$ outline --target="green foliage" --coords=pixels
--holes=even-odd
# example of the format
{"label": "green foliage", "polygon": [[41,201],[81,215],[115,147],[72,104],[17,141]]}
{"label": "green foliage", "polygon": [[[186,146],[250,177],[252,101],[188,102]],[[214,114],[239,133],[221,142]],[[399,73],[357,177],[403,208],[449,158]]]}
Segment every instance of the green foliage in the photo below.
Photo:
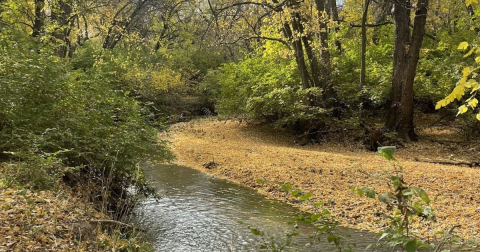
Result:
{"label": "green foliage", "polygon": [[112,174],[117,187],[128,187],[135,184],[142,189],[146,189],[140,173],[134,166],[153,152],[158,160],[170,157],[163,141],[159,143],[156,136],[157,130],[149,126],[145,116],[147,113],[138,102],[113,85],[115,76],[103,68],[95,68],[91,71],[75,70],[52,53],[54,49],[47,45],[37,43],[21,33],[3,29],[0,34],[0,77],[0,152],[9,152],[9,158],[15,158],[28,163],[25,167],[32,170],[47,167],[41,164],[53,156],[64,164],[72,167],[84,165],[85,169],[99,176],[107,172]]}
{"label": "green foliage", "polygon": [[[387,246],[393,249],[401,245],[407,252],[413,252],[424,249],[430,249],[436,251],[451,251],[442,249],[446,243],[460,247],[476,246],[474,243],[464,242],[457,236],[452,234],[454,228],[437,233],[434,235],[443,235],[440,239],[435,242],[427,241],[423,240],[416,230],[412,228],[412,223],[419,222],[428,225],[424,222],[431,222],[436,220],[436,214],[430,205],[431,201],[428,195],[424,189],[419,187],[411,187],[407,186],[402,175],[403,168],[394,164],[394,175],[387,175],[386,178],[390,183],[390,190],[384,193],[377,194],[373,188],[364,187],[358,188],[353,186],[351,191],[361,196],[365,196],[372,199],[376,199],[387,207],[384,215],[389,224],[378,236],[378,243],[369,245],[368,248],[377,248]],[[393,157],[395,150],[394,146],[379,147],[379,153],[389,160],[395,160]]]}
{"label": "green foliage", "polygon": [[376,44],[371,42],[367,45],[366,62],[366,80],[365,85],[362,90],[359,90],[360,67],[361,51],[358,30],[352,30],[348,27],[344,27],[341,32],[341,40],[344,51],[340,54],[334,56],[333,63],[335,67],[333,74],[334,76],[335,88],[338,94],[340,100],[342,100],[354,110],[358,108],[359,99],[362,94],[373,107],[378,107],[385,106],[389,98],[389,93],[391,89],[393,66],[391,60],[393,57],[393,31],[392,27],[378,27],[368,33],[371,40],[375,40]]}
{"label": "green foliage", "polygon": [[382,156],[389,160],[395,160],[395,158],[393,156],[396,150],[396,147],[394,146],[385,146],[383,147],[378,147],[378,153]]}
{"label": "green foliage", "polygon": [[[268,54],[269,48],[265,48],[267,53],[262,54],[262,50],[238,63],[229,63],[224,65],[218,78],[221,90],[221,97],[218,102],[217,107],[221,116],[231,116],[258,119],[265,119],[271,122],[275,122],[276,126],[282,126],[288,124],[292,124],[299,119],[309,119],[316,118],[325,111],[317,107],[310,106],[304,102],[305,98],[309,96],[318,96],[321,91],[317,88],[302,89],[295,63],[292,57],[286,55],[283,57],[273,57]],[[281,44],[278,44],[276,48],[281,48]]]}

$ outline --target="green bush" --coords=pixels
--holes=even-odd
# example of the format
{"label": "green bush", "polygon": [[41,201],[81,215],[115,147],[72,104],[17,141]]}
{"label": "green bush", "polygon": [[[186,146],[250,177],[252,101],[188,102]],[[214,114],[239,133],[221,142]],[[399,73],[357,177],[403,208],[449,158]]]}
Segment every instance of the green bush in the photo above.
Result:
{"label": "green bush", "polygon": [[268,121],[275,122],[276,127],[295,123],[299,119],[309,119],[314,118],[322,114],[323,110],[319,108],[310,106],[304,103],[305,97],[312,95],[319,95],[321,91],[317,88],[303,89],[300,80],[296,66],[295,60],[289,55],[277,57],[272,56],[267,48],[266,52],[260,52],[252,56],[246,58],[238,63],[229,63],[222,66],[221,71],[217,78],[220,88],[220,99],[218,100],[217,107],[221,116],[228,117],[232,116],[237,117],[259,119],[267,119]]}
{"label": "green bush", "polygon": [[125,188],[136,184],[141,190],[146,188],[135,166],[140,161],[150,158],[164,159],[170,157],[164,142],[159,142],[156,135],[158,131],[149,125],[145,111],[142,106],[125,92],[113,85],[115,76],[101,68],[73,70],[69,64],[56,56],[52,47],[32,41],[30,37],[12,31],[2,30],[0,34],[0,84],[0,152],[9,153],[9,158],[15,158],[23,162],[35,163],[39,159],[45,159],[54,153],[65,165],[73,167],[82,167],[98,177],[111,173],[116,187]]}

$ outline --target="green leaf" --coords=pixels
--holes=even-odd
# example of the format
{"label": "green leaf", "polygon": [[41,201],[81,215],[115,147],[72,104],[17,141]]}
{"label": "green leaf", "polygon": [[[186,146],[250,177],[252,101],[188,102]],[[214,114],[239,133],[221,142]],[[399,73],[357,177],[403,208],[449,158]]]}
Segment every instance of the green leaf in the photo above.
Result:
{"label": "green leaf", "polygon": [[382,240],[383,239],[389,235],[389,233],[386,232],[382,233],[383,234],[379,237],[378,241]]}
{"label": "green leaf", "polygon": [[385,194],[379,194],[378,196],[378,200],[386,204],[390,204],[389,203],[390,198],[388,193],[383,193]]}
{"label": "green leaf", "polygon": [[378,147],[378,153],[382,156],[389,160],[396,160],[393,156],[396,150],[396,146],[385,146],[383,147]]}
{"label": "green leaf", "polygon": [[292,189],[294,187],[292,185],[288,184],[283,184],[281,188],[282,191],[288,191]]}
{"label": "green leaf", "polygon": [[321,217],[321,214],[313,214],[311,217],[311,221],[313,222],[317,220]]}
{"label": "green leaf", "polygon": [[260,179],[257,179],[257,183],[262,184],[263,184],[267,181],[266,180],[262,178],[258,178]]}
{"label": "green leaf", "polygon": [[253,235],[258,235],[256,236],[261,235],[261,231],[257,230],[259,229],[252,229],[254,228],[250,229],[250,230]]}
{"label": "green leaf", "polygon": [[308,193],[306,194],[301,196],[300,199],[304,201],[307,201],[308,200],[313,196],[312,193]]}
{"label": "green leaf", "polygon": [[416,191],[418,195],[422,200],[425,204],[429,205],[430,204],[430,200],[426,192],[421,188],[416,188]]}
{"label": "green leaf", "polygon": [[415,239],[414,239],[412,240],[411,240],[405,244],[405,250],[408,252],[415,252],[417,249],[417,243]]}
{"label": "green leaf", "polygon": [[296,189],[292,191],[291,194],[291,195],[295,197],[299,197],[300,196],[300,192],[302,192],[298,189]]}
{"label": "green leaf", "polygon": [[333,242],[336,238],[338,236],[333,235],[329,235],[327,238],[327,240],[329,243]]}
{"label": "green leaf", "polygon": [[404,190],[403,189],[402,194],[405,196],[414,195],[414,191],[411,189],[409,188]]}

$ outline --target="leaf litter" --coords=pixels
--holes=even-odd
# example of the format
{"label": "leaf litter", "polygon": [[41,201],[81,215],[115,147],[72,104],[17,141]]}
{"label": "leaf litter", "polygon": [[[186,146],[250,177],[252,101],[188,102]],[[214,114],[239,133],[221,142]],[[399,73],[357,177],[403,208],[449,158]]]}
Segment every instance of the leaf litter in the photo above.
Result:
{"label": "leaf litter", "polygon": [[[392,162],[385,159],[374,152],[367,151],[360,143],[336,142],[330,141],[315,145],[299,146],[294,144],[294,137],[281,130],[273,130],[267,125],[249,125],[232,121],[220,121],[213,119],[204,119],[172,125],[170,132],[161,136],[172,141],[171,149],[177,157],[175,162],[236,183],[253,188],[265,196],[287,202],[308,211],[308,206],[301,204],[297,199],[281,190],[282,183],[288,183],[305,192],[312,192],[314,202],[323,202],[327,208],[344,227],[378,232],[385,227],[386,222],[382,217],[386,207],[380,202],[353,194],[349,188],[366,186],[374,188],[377,193],[387,192],[388,184],[384,176],[392,167]],[[453,156],[451,147],[446,148],[436,143],[422,140],[400,149],[396,154],[397,163],[404,168],[403,176],[408,185],[424,188],[432,201],[431,205],[438,215],[436,223],[418,222],[412,223],[412,227],[418,230],[419,234],[428,238],[438,231],[449,230],[455,225],[460,225],[454,231],[465,239],[478,238],[480,233],[480,174],[478,169],[462,166],[448,165],[417,161],[417,157],[425,156],[434,159],[440,159]],[[216,163],[216,167],[208,167],[203,164]],[[461,157],[456,152],[456,158],[467,158],[468,153]],[[439,131],[435,131],[430,134],[435,135]],[[267,183],[258,183],[259,179]]]}
{"label": "leaf litter", "polygon": [[60,182],[55,190],[36,191],[26,188],[17,184],[8,177],[7,164],[0,163],[0,174],[5,175],[0,181],[0,251],[116,251],[127,245],[127,241],[120,239],[98,227],[92,228],[91,233],[84,235],[90,237],[89,239],[77,235],[74,229],[75,225],[99,219],[109,219],[111,216],[106,216],[94,208],[94,205],[87,200],[87,196],[82,194],[81,188],[72,188]]}

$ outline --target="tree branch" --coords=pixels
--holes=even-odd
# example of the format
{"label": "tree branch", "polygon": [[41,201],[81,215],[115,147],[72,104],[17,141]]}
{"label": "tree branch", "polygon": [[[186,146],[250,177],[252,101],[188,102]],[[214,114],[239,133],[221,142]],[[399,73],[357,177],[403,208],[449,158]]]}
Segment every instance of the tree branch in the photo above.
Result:
{"label": "tree branch", "polygon": [[[376,27],[386,25],[394,24],[394,22],[390,21],[386,21],[386,22],[374,24],[365,24],[366,27]],[[351,23],[350,26],[350,27],[357,28],[361,28],[362,26],[363,25],[359,25]]]}

